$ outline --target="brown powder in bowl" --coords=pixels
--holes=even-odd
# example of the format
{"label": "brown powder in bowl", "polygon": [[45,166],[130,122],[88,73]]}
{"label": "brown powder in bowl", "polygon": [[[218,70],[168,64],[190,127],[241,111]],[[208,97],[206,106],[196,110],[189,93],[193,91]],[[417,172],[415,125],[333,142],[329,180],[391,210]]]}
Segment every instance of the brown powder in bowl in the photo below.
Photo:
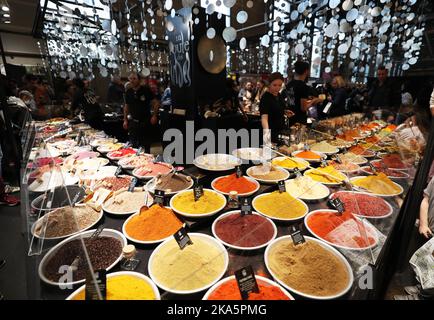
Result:
{"label": "brown powder in bowl", "polygon": [[303,293],[315,296],[326,296],[335,295],[341,292],[347,287],[350,277],[344,263],[332,253],[316,242],[306,239],[306,243],[296,246],[289,239],[276,243],[270,251],[268,256],[270,268],[280,281],[292,288]]}

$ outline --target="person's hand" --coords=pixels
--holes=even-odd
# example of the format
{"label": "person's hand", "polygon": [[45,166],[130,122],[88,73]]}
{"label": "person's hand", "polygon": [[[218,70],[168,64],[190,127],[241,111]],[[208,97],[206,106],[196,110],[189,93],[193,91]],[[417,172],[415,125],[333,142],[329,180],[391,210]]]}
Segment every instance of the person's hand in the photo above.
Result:
{"label": "person's hand", "polygon": [[150,121],[152,125],[156,125],[158,121],[158,119],[156,115],[154,115],[152,116]]}
{"label": "person's hand", "polygon": [[419,228],[419,233],[424,236],[424,237],[428,239],[432,237],[433,235],[433,233],[428,226],[426,226],[420,225]]}
{"label": "person's hand", "polygon": [[128,120],[124,120],[123,124],[123,128],[124,130],[128,130]]}

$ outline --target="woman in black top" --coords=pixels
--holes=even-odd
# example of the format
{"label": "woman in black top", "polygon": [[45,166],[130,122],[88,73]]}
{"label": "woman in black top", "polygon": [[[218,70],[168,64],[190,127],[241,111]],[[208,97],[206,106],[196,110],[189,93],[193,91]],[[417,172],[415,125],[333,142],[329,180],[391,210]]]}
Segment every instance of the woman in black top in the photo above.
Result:
{"label": "woman in black top", "polygon": [[293,116],[293,112],[285,110],[285,106],[286,104],[284,98],[280,93],[284,80],[283,76],[277,72],[270,75],[268,91],[262,96],[259,106],[262,128],[264,131],[264,139],[269,131],[271,135],[271,142],[276,143],[278,142],[278,136],[284,125],[284,115]]}

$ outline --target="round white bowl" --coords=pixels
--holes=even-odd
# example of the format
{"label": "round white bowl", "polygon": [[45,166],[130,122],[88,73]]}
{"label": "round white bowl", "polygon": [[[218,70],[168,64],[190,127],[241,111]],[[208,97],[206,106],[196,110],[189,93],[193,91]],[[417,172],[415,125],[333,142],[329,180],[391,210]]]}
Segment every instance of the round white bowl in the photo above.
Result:
{"label": "round white bowl", "polygon": [[[159,291],[157,287],[152,280],[143,274],[137,272],[125,271],[121,271],[119,272],[115,272],[107,275],[107,279],[118,276],[125,275],[135,276],[136,277],[145,280],[151,287],[156,298],[155,300],[159,300],[161,299]],[[85,285],[83,285],[72,293],[71,295],[66,298],[66,300],[73,300],[74,297],[79,293],[84,290],[85,290]]]}
{"label": "round white bowl", "polygon": [[233,249],[240,250],[251,251],[260,249],[265,247],[275,239],[277,235],[277,228],[273,221],[270,219],[259,214],[255,212],[252,212],[252,214],[260,216],[269,222],[270,222],[273,227],[274,232],[273,235],[270,240],[265,243],[258,246],[252,247],[242,247],[231,244],[226,242],[218,236],[215,229],[217,222],[224,219],[224,218],[234,214],[240,214],[240,210],[234,210],[229,212],[228,212],[221,215],[215,220],[214,221],[212,225],[212,232],[215,238],[217,239],[226,246]]}
{"label": "round white bowl", "polygon": [[189,233],[189,235],[194,244],[196,238],[200,238],[204,241],[211,243],[217,247],[224,256],[224,267],[215,279],[210,282],[202,287],[191,290],[177,290],[169,288],[161,284],[155,276],[153,270],[153,261],[155,257],[159,252],[167,243],[171,241],[175,241],[174,238],[166,240],[155,248],[150,257],[148,264],[148,272],[151,278],[158,287],[168,292],[176,294],[185,295],[191,294],[203,291],[209,288],[221,279],[226,272],[229,262],[229,258],[228,253],[224,246],[216,239],[208,235],[199,233]]}
{"label": "round white bowl", "polygon": [[324,300],[336,299],[346,294],[351,288],[353,284],[354,278],[353,272],[351,267],[346,258],[337,250],[331,246],[321,241],[311,237],[305,236],[306,241],[311,241],[315,242],[320,245],[325,249],[335,255],[345,266],[349,275],[349,280],[347,286],[340,292],[334,295],[326,296],[316,296],[304,293],[295,289],[291,287],[286,284],[281,280],[274,273],[269,266],[269,261],[268,256],[271,249],[274,245],[282,241],[286,241],[288,240],[292,242],[291,236],[284,236],[276,239],[268,246],[264,254],[264,258],[266,267],[269,272],[275,280],[277,282],[285,288],[291,292],[303,297],[311,299]]}
{"label": "round white bowl", "polygon": [[203,188],[204,192],[206,191],[211,192],[215,194],[219,197],[224,200],[223,205],[214,211],[202,214],[193,214],[185,212],[182,211],[175,208],[173,204],[175,199],[181,195],[185,193],[192,193],[195,191],[191,189],[183,191],[182,191],[173,196],[170,201],[170,206],[174,212],[175,212],[183,216],[191,218],[198,218],[198,219],[212,216],[223,210],[227,203],[227,200],[225,196],[211,189],[209,189]]}
{"label": "round white bowl", "polygon": [[[322,241],[330,245],[331,246],[342,249],[354,251],[362,251],[373,248],[377,245],[379,240],[378,235],[374,227],[370,224],[365,224],[365,228],[371,230],[370,234],[368,230],[367,229],[368,235],[372,235],[375,241],[374,243],[368,246],[361,248],[356,248],[344,246],[330,242],[317,235],[310,227],[308,224],[308,219],[319,212],[330,212],[334,213],[339,211],[335,210],[327,209],[320,209],[318,210],[314,210],[310,212],[305,216],[304,220],[304,224],[309,232],[317,238]],[[361,222],[363,220],[358,217],[354,217],[357,219]]]}
{"label": "round white bowl", "polygon": [[288,222],[292,221],[296,221],[304,218],[304,216],[308,213],[309,209],[307,205],[302,200],[295,198],[295,201],[298,201],[304,206],[305,210],[304,214],[296,218],[280,218],[271,216],[263,212],[262,212],[256,208],[255,203],[259,198],[269,195],[271,193],[265,193],[255,197],[252,202],[252,205],[255,211],[264,216],[273,220],[280,221]]}
{"label": "round white bowl", "polygon": [[[253,191],[245,193],[238,193],[238,196],[245,197],[246,197],[250,196],[254,194],[259,190],[260,186],[260,184],[254,179],[253,178],[244,176],[244,178],[251,182],[255,184],[255,188]],[[223,176],[215,178],[211,183],[211,186],[213,190],[224,195],[228,196],[229,194],[228,192],[224,192],[220,190],[219,190],[215,187],[215,183],[221,179],[229,177],[229,175],[227,176]]]}
{"label": "round white bowl", "polygon": [[[59,243],[48,251],[48,253],[44,256],[39,265],[38,270],[39,276],[41,280],[50,285],[57,286],[61,285],[64,286],[72,286],[77,284],[84,283],[86,279],[79,280],[68,283],[64,282],[54,282],[45,277],[43,270],[44,270],[45,265],[49,260],[61,247],[67,243],[77,239],[84,238],[89,238],[97,230],[93,229],[95,230],[90,230],[77,234],[66,239]],[[121,242],[121,247],[127,246],[127,240],[123,234],[116,230],[110,229],[104,229],[99,236],[104,236],[111,237],[117,239]],[[106,270],[108,271],[115,267],[122,258],[122,250],[119,256]]]}

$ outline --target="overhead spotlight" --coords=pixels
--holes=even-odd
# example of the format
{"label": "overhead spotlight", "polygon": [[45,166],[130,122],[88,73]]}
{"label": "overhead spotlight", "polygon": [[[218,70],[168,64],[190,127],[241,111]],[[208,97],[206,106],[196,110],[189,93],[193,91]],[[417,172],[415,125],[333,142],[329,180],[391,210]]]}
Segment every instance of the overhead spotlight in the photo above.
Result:
{"label": "overhead spotlight", "polygon": [[5,22],[4,20],[4,23],[9,24],[12,22],[10,20],[6,20]]}
{"label": "overhead spotlight", "polygon": [[9,12],[10,10],[8,6],[4,5],[1,7],[2,11]]}
{"label": "overhead spotlight", "polygon": [[9,18],[10,16],[10,14],[6,13],[2,15],[4,16],[2,17]]}

